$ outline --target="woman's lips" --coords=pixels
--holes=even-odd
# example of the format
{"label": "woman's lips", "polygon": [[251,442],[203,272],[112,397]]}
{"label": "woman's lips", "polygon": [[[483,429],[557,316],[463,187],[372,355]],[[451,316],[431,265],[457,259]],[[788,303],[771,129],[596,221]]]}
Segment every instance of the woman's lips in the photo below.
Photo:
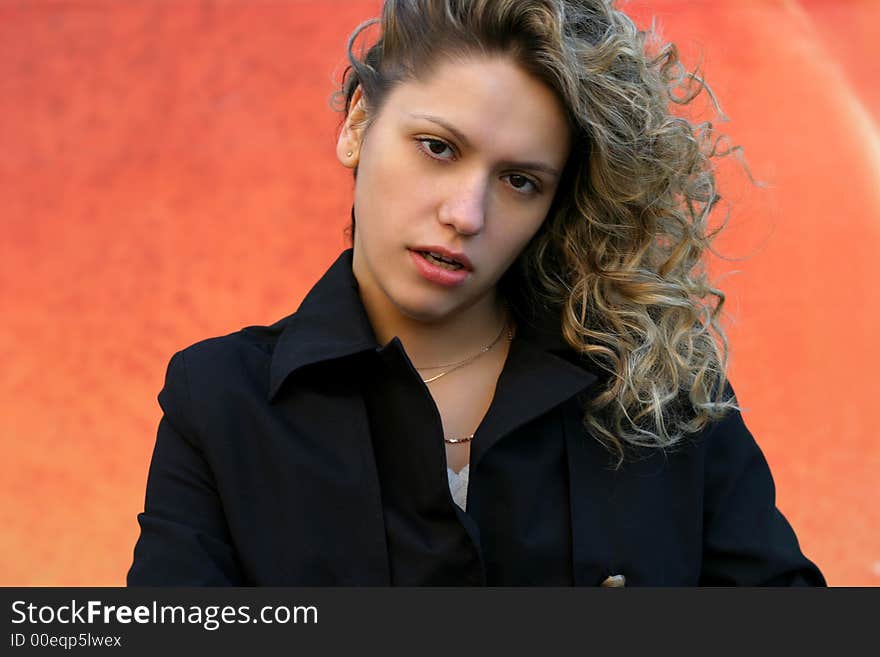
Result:
{"label": "woman's lips", "polygon": [[443,257],[443,258],[457,262],[466,270],[473,271],[473,266],[466,254],[456,251],[441,245],[420,245],[412,248],[412,250],[420,252],[432,252]]}
{"label": "woman's lips", "polygon": [[418,250],[408,249],[412,260],[417,271],[422,277],[431,282],[448,287],[454,287],[460,285],[469,277],[471,273],[468,268],[464,267],[456,270],[450,270],[429,261]]}

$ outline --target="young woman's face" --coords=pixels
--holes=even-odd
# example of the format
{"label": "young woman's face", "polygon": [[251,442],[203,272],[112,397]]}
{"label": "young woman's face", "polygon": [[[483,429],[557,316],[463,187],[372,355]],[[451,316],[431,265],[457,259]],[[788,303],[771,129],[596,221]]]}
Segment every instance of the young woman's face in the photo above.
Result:
{"label": "young woman's face", "polygon": [[[563,108],[550,89],[505,58],[495,57],[440,64],[428,79],[403,83],[393,89],[365,135],[350,124],[363,116],[359,89],[352,100],[352,109],[336,150],[344,165],[358,168],[355,190],[355,229],[353,269],[362,292],[386,312],[398,312],[421,321],[437,321],[482,302],[493,303],[496,284],[539,228],[547,215],[570,149],[570,136]],[[465,266],[452,271],[424,256],[423,251],[440,251],[440,255],[461,254],[467,259]]]}

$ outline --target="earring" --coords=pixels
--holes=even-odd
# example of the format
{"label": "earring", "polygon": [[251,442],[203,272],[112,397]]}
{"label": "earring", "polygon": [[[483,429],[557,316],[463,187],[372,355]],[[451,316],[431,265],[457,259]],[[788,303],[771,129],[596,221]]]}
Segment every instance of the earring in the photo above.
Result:
{"label": "earring", "polygon": [[348,151],[346,154],[347,157],[351,157],[353,153],[352,151]]}

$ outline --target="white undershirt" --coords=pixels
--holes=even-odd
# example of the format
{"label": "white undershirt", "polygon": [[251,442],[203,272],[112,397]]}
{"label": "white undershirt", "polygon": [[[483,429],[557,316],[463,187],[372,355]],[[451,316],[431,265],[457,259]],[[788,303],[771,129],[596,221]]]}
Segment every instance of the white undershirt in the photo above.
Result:
{"label": "white undershirt", "polygon": [[469,464],[463,467],[458,473],[454,472],[451,468],[447,467],[448,480],[451,494],[455,503],[463,510],[465,510],[467,496]]}

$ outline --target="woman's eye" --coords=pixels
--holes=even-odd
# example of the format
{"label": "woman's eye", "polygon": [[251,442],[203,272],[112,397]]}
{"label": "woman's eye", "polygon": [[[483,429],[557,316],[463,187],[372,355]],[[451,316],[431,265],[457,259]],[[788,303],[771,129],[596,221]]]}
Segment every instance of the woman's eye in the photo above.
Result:
{"label": "woman's eye", "polygon": [[443,154],[448,151],[450,155],[454,156],[454,152],[448,144],[441,140],[430,138],[421,138],[416,140],[419,144],[419,149],[424,153],[430,157],[441,160],[448,160],[453,158]]}
{"label": "woman's eye", "polygon": [[520,174],[510,174],[505,177],[508,179],[509,183],[516,191],[527,194],[534,194],[540,191],[537,184],[532,179]]}
{"label": "woman's eye", "polygon": [[[415,141],[417,142],[419,151],[426,156],[434,160],[447,161],[451,161],[455,159],[455,152],[452,146],[442,140],[434,138],[417,138]],[[529,177],[521,174],[508,174],[502,177],[508,180],[508,184],[517,192],[527,196],[531,196],[537,194],[541,191],[538,183]]]}

